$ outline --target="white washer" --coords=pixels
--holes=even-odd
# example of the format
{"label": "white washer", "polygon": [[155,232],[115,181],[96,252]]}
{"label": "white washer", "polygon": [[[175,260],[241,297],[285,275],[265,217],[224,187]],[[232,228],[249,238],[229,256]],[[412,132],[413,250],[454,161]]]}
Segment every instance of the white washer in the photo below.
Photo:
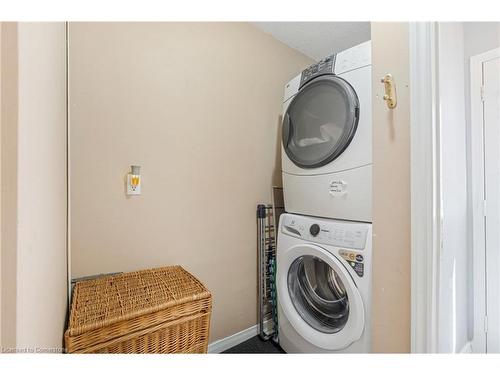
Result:
{"label": "white washer", "polygon": [[371,264],[372,260],[371,223],[357,223],[327,219],[320,219],[284,213],[280,218],[277,254],[277,273],[276,280],[278,307],[278,334],[280,346],[288,353],[367,353],[371,351]]}
{"label": "white washer", "polygon": [[368,222],[372,222],[372,119],[371,96],[371,42],[369,41],[329,57],[306,69],[285,86],[282,134],[282,163],[285,211],[314,216]]}

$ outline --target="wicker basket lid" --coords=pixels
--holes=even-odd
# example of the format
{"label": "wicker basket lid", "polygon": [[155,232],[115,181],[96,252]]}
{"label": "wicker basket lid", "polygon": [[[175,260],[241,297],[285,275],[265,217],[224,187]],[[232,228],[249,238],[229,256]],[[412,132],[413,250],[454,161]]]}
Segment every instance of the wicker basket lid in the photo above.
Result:
{"label": "wicker basket lid", "polygon": [[211,297],[210,293],[202,283],[180,266],[170,266],[166,267],[133,272],[79,282],[75,286],[73,296],[68,328],[67,333],[71,336],[77,335],[121,321],[148,314],[187,302]]}

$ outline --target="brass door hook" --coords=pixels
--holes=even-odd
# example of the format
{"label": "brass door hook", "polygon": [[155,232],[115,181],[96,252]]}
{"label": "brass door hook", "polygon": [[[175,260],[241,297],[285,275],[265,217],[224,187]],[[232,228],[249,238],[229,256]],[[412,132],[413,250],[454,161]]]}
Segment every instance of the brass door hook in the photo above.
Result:
{"label": "brass door hook", "polygon": [[391,74],[386,74],[381,80],[381,81],[384,85],[385,89],[385,95],[383,96],[383,100],[385,100],[387,105],[389,109],[393,109],[395,108],[397,104],[396,89],[393,78]]}

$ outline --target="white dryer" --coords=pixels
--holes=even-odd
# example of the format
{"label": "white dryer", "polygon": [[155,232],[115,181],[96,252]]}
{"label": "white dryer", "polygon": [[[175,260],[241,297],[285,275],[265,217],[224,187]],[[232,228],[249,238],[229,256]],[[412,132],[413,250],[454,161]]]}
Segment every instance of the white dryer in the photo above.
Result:
{"label": "white dryer", "polygon": [[372,221],[372,119],[371,96],[371,42],[369,41],[329,57],[308,68],[288,83],[285,88],[282,133],[282,166],[285,209],[289,212],[321,217],[370,222]]}
{"label": "white dryer", "polygon": [[371,351],[371,293],[372,255],[371,224],[348,222],[329,219],[320,219],[290,214],[283,214],[280,219],[278,238],[276,283],[278,307],[278,336],[280,346],[288,353],[367,353]]}

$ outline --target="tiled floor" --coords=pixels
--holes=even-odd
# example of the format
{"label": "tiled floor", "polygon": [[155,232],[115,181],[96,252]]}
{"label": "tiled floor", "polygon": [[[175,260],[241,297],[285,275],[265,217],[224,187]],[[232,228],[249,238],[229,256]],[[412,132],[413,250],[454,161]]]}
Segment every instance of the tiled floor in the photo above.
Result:
{"label": "tiled floor", "polygon": [[259,336],[255,336],[250,339],[239,344],[223,352],[223,354],[243,354],[250,353],[273,354],[284,354],[285,352],[271,339],[267,341],[261,340]]}

